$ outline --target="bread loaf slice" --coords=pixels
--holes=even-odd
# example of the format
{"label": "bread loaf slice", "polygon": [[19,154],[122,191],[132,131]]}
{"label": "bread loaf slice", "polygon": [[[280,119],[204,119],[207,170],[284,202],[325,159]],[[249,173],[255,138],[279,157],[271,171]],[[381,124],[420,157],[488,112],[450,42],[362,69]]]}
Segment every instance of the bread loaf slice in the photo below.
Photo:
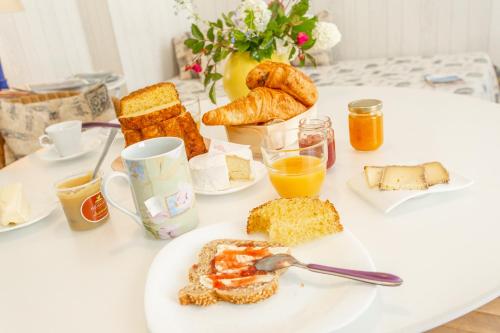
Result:
{"label": "bread loaf slice", "polygon": [[432,186],[437,184],[441,184],[448,183],[450,178],[448,172],[440,162],[429,162],[423,164],[425,175],[426,182],[428,186]]}
{"label": "bread loaf slice", "polygon": [[289,246],[298,244],[312,240],[325,235],[341,232],[343,228],[339,221],[339,216],[334,206],[328,200],[324,202],[318,199],[302,197],[300,198],[281,198],[266,203],[252,210],[247,221],[247,233],[262,232],[268,234],[271,241]]}
{"label": "bread loaf slice", "polygon": [[191,267],[188,274],[189,284],[178,292],[178,299],[180,304],[185,305],[191,304],[201,306],[205,306],[213,304],[219,301],[224,301],[236,304],[244,304],[255,303],[270,297],[278,291],[279,281],[279,276],[286,270],[280,270],[272,273],[272,280],[268,282],[252,284],[248,286],[228,289],[224,289],[208,288],[201,283],[201,277],[213,273],[212,262],[217,252],[217,246],[221,244],[241,246],[257,246],[261,247],[276,246],[280,246],[279,244],[263,241],[240,240],[223,239],[212,241],[206,244],[201,250],[198,256],[198,262]]}
{"label": "bread loaf slice", "polygon": [[382,190],[423,190],[428,188],[426,181],[425,175],[425,171],[423,166],[388,166],[384,168],[379,187]]}
{"label": "bread loaf slice", "polygon": [[165,105],[170,107],[172,102],[180,103],[178,93],[173,83],[167,82],[161,82],[135,91],[124,97],[120,101],[120,105],[118,117],[132,115],[157,107]]}
{"label": "bread loaf slice", "polygon": [[365,179],[369,187],[372,188],[379,187],[380,181],[381,180],[384,169],[384,167],[374,166],[364,166]]}

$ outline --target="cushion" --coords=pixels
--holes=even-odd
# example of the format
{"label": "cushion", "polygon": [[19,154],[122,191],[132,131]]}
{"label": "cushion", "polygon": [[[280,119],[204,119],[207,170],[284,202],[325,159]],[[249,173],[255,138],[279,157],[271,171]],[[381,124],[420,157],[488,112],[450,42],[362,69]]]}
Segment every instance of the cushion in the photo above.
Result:
{"label": "cushion", "polygon": [[185,67],[192,64],[194,60],[194,55],[191,49],[184,45],[184,41],[190,37],[190,33],[186,32],[174,38],[173,37],[173,42],[177,64],[179,69],[179,78],[182,80],[187,80],[191,79],[200,78],[200,75],[190,70],[186,71]]}
{"label": "cushion", "polygon": [[80,94],[76,94],[72,92],[44,94],[31,96],[8,100],[0,99],[0,132],[4,139],[6,144],[16,159],[31,153],[39,149],[38,137],[43,134],[46,127],[52,124],[69,120],[94,121],[108,121],[115,118],[114,108],[105,85],[98,85]]}

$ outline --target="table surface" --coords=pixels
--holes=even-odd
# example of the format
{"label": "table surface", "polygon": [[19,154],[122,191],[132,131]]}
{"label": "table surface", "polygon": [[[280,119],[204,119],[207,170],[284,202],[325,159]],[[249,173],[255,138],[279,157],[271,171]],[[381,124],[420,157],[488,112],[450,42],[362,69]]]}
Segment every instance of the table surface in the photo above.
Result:
{"label": "table surface", "polygon": [[[339,211],[342,223],[358,237],[370,253],[378,270],[392,272],[404,278],[404,285],[397,288],[379,288],[375,301],[366,312],[341,332],[408,332],[425,330],[460,316],[500,295],[500,210],[496,207],[500,193],[500,178],[498,174],[500,138],[500,106],[468,97],[402,88],[364,88],[321,87],[318,112],[332,116],[336,136],[337,162],[329,172],[321,193],[322,198],[331,200]],[[83,232],[70,231],[61,210],[59,206],[47,219],[26,228],[0,234],[0,296],[0,332],[147,332],[143,306],[144,286],[149,266],[155,255],[167,242],[147,239],[143,231],[125,215],[111,207],[111,221],[97,229]],[[465,190],[452,193],[435,194],[409,201],[386,216],[377,211],[349,190],[345,182],[365,165],[416,163],[438,160],[451,170],[473,179],[476,184]],[[26,191],[42,191],[53,197],[53,183],[62,177],[92,168],[100,152],[94,152],[89,155],[62,163],[42,162],[35,154],[22,159],[0,171],[0,185],[15,181],[24,182]],[[358,98],[378,98],[384,100],[385,143],[378,151],[365,153],[355,151],[349,146],[346,104]],[[278,196],[266,179],[245,191],[221,197],[197,197],[200,215],[200,226],[245,219],[250,209]],[[130,192],[126,184],[117,182],[111,193],[132,208]],[[111,161],[118,155],[124,142],[117,140],[104,164],[105,171],[109,173]],[[221,128],[201,128],[206,136],[221,136]]]}

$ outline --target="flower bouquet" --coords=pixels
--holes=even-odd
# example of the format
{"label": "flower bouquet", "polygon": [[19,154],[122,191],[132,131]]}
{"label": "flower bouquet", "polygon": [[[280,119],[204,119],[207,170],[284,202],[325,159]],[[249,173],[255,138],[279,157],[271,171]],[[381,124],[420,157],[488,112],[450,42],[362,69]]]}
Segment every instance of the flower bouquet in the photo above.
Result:
{"label": "flower bouquet", "polygon": [[223,14],[215,21],[207,21],[202,19],[189,0],[176,0],[177,6],[189,13],[189,17],[193,22],[191,26],[192,37],[185,41],[185,45],[190,48],[195,56],[192,64],[186,66],[185,70],[190,70],[204,74],[204,84],[205,88],[209,87],[209,96],[212,102],[216,104],[215,83],[224,77],[224,85],[227,92],[226,77],[230,77],[225,69],[224,76],[219,70],[218,66],[223,60],[236,54],[243,54],[253,65],[239,68],[239,77],[244,78],[250,69],[259,62],[268,59],[281,59],[281,61],[293,61],[297,56],[302,66],[307,60],[315,64],[314,58],[309,52],[332,48],[340,41],[341,35],[335,24],[326,22],[319,22],[317,16],[308,14],[309,6],[309,0],[241,0],[236,9]]}

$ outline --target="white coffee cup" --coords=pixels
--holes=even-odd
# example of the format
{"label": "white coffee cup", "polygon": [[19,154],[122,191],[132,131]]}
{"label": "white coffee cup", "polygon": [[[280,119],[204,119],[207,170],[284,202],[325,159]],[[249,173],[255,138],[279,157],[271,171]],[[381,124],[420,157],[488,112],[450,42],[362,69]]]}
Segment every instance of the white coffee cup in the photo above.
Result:
{"label": "white coffee cup", "polygon": [[55,147],[56,150],[61,157],[65,157],[79,153],[82,149],[81,140],[82,122],[78,120],[66,121],[48,126],[45,130],[45,134],[39,137],[39,142],[42,147],[50,148]]}

